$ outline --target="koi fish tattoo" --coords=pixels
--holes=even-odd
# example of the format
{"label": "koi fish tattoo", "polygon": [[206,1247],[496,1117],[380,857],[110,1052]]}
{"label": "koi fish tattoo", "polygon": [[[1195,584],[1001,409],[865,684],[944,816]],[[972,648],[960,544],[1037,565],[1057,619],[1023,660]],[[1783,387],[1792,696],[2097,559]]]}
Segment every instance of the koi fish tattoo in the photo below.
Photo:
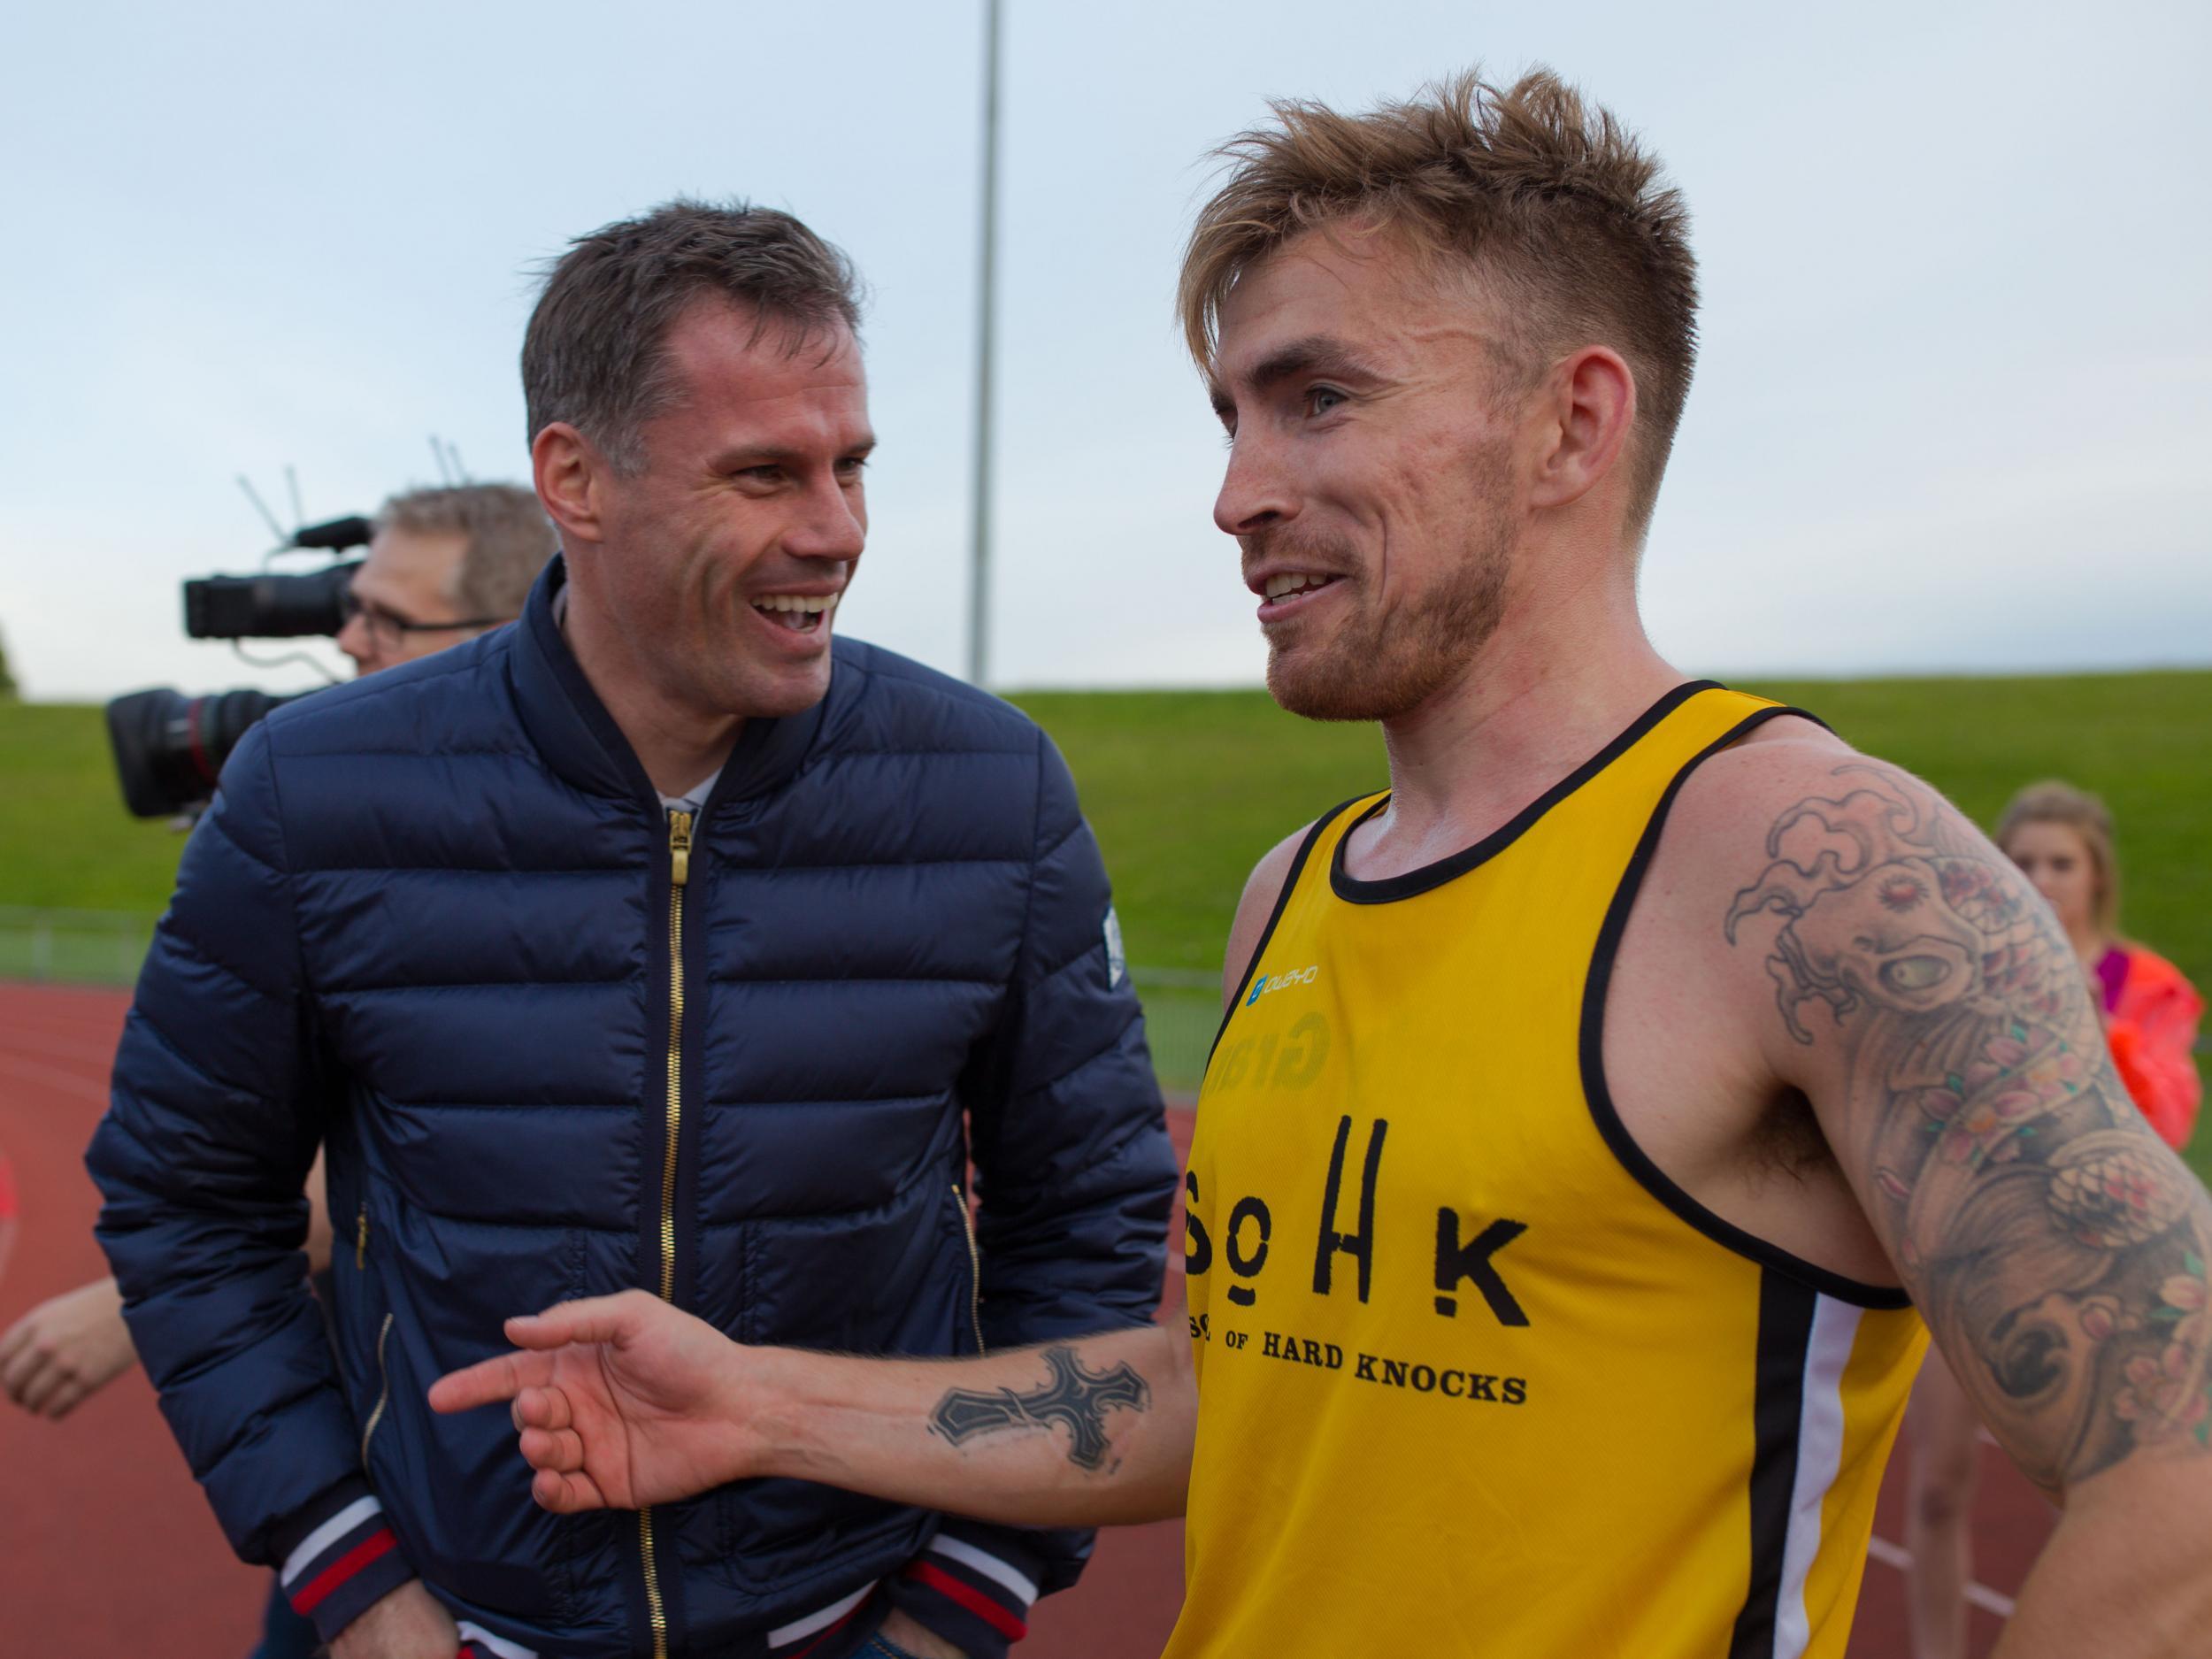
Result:
{"label": "koi fish tattoo", "polygon": [[2147,1126],[2112,1067],[2098,1006],[2069,941],[2025,879],[1924,786],[1889,767],[1861,764],[1839,768],[1836,795],[1803,800],[1778,818],[1766,838],[1767,868],[1735,896],[1724,926],[1731,944],[1762,939],[1781,1018],[1799,1044],[1839,1044],[1859,1143],[1838,1153],[1859,1161],[1878,1228],[1976,1409],[2031,1476],[2054,1493],[2148,1446],[2195,1450],[2212,1446],[2212,1198]]}

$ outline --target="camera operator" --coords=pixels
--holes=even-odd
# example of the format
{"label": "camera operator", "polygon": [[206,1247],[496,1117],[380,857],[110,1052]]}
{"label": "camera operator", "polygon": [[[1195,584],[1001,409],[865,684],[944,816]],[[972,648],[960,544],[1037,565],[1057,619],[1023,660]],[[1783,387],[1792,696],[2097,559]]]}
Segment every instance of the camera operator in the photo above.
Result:
{"label": "camera operator", "polygon": [[[367,557],[302,574],[216,575],[183,583],[184,630],[190,638],[235,641],[333,638],[365,674],[412,661],[470,639],[518,615],[523,595],[557,543],[531,492],[507,485],[470,485],[407,492],[387,502],[375,521],[350,516],[299,528],[281,551],[370,549]],[[168,687],[115,697],[105,707],[106,722],[126,808],[139,818],[193,819],[206,808],[225,761],[246,732],[277,707],[312,692],[277,695],[245,687],[190,697]]]}
{"label": "camera operator", "polygon": [[[558,545],[534,491],[503,483],[418,489],[390,497],[378,513],[369,549],[341,601],[346,620],[335,641],[365,676],[443,649],[518,617],[530,588]],[[0,1393],[32,1414],[59,1420],[130,1367],[135,1356],[111,1276],[56,1296],[27,1312],[0,1337]],[[293,1615],[280,1595],[273,1599],[261,1659],[308,1653],[317,1645],[312,1625]],[[312,1213],[307,1250],[313,1272],[326,1271],[333,1246],[319,1156],[307,1179]],[[4,1167],[0,1165],[0,1245],[10,1225]]]}
{"label": "camera operator", "polygon": [[533,491],[501,483],[419,490],[395,496],[381,508],[366,558],[354,573],[342,604],[347,618],[336,641],[363,676],[434,653],[518,617],[529,588],[557,548],[553,530]]}

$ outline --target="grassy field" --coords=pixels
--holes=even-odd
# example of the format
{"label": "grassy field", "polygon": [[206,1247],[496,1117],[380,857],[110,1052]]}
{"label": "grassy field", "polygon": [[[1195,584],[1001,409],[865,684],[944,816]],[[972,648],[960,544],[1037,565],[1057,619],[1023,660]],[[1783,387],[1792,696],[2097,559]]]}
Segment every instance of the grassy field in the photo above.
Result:
{"label": "grassy field", "polygon": [[[1147,987],[1163,1074],[1175,1084],[1194,1077],[1213,1030],[1218,1001],[1179,982],[1194,972],[1218,972],[1226,930],[1251,864],[1274,842],[1330,805],[1386,782],[1381,745],[1372,728],[1315,726],[1285,715],[1256,692],[1038,693],[1016,698],[1056,736],[1074,771],[1113,876],[1131,962],[1171,972]],[[1854,744],[1926,777],[1985,826],[2021,784],[2057,776],[2103,795],[2119,824],[2126,929],[2174,959],[2200,987],[2212,981],[2212,672],[2182,672],[2096,676],[1905,680],[1747,684],[1745,687],[1816,711]]]}
{"label": "grassy field", "polygon": [[[1763,683],[1745,687],[1816,711],[1853,743],[1926,777],[1985,826],[2022,783],[2060,776],[2104,795],[2120,825],[2126,928],[2172,957],[2200,985],[2212,979],[2212,672],[2171,672],[2088,677]],[[1016,699],[1050,731],[1068,757],[1112,872],[1132,961],[1218,971],[1223,938],[1251,864],[1274,842],[1328,806],[1386,782],[1381,745],[1371,728],[1310,725],[1280,713],[1263,693],[1032,694]]]}
{"label": "grassy field", "polygon": [[131,819],[124,810],[101,710],[96,707],[54,704],[0,703],[0,906],[33,906],[157,915],[173,883],[182,839],[165,825]]}
{"label": "grassy field", "polygon": [[[1148,996],[1162,1071],[1172,1087],[1193,1083],[1214,1025],[1222,942],[1247,872],[1266,848],[1328,806],[1384,783],[1382,749],[1371,728],[1314,726],[1288,718],[1259,692],[1035,693],[1017,697],[1057,739],[1073,769],[1115,880],[1128,952]],[[2023,782],[2059,776],[2104,795],[2120,824],[2127,930],[2173,957],[2200,987],[2212,983],[2212,672],[2055,678],[1901,680],[1750,686],[1818,712],[1854,743],[1924,775],[1985,825]],[[164,904],[180,841],[167,827],[129,820],[121,810],[98,710],[50,705],[0,705],[0,906],[65,907],[150,918]],[[104,935],[63,942],[57,962],[104,978],[129,946]],[[0,928],[0,974],[27,971],[26,943]]]}

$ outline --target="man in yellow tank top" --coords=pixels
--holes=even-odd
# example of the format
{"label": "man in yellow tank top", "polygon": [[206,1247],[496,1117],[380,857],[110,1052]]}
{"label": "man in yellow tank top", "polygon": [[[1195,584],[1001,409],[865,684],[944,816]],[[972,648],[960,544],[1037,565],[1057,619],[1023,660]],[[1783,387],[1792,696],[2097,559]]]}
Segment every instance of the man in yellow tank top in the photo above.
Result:
{"label": "man in yellow tank top", "polygon": [[654,1502],[748,1475],[803,1477],[1007,1522],[1096,1524],[1187,1513],[1187,1597],[1171,1659],[1448,1653],[1517,1659],[1840,1659],[1880,1479],[1928,1326],[2003,1445],[2066,1509],[2005,1640],[2008,1656],[2212,1650],[2210,1201],[2129,1103],[2062,933],[2008,864],[1924,784],[1855,753],[1809,716],[1686,679],[1655,654],[1637,617],[1636,565],[1691,374],[1696,288],[1683,204],[1620,126],[1542,73],[1502,92],[1467,77],[1357,119],[1298,104],[1230,146],[1231,177],[1198,218],[1181,280],[1184,325],[1232,444],[1216,522],[1239,542],[1283,706],[1310,718],[1381,723],[1391,787],[1327,812],[1259,861],[1238,912],[1187,1177],[1188,1333],[1125,1333],[932,1366],[741,1348],[646,1296],[568,1305],[510,1326],[522,1348],[438,1385],[442,1409],[511,1397],[540,1502],[559,1511]]}

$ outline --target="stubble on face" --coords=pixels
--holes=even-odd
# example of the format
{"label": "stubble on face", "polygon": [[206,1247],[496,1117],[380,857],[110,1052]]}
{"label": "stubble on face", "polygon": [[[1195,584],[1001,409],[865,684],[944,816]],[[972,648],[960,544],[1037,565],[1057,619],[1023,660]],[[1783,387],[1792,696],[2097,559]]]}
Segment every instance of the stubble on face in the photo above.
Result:
{"label": "stubble on face", "polygon": [[1305,718],[1340,722],[1389,721],[1410,715],[1460,678],[1499,627],[1506,610],[1514,543],[1512,519],[1506,506],[1510,483],[1509,448],[1502,441],[1468,458],[1468,503],[1462,541],[1425,587],[1387,604],[1378,591],[1379,570],[1364,569],[1355,547],[1288,527],[1239,539],[1248,565],[1275,557],[1319,569],[1359,572],[1345,578],[1347,611],[1325,634],[1309,618],[1294,618],[1269,628],[1268,690],[1281,707]]}
{"label": "stubble on face", "polygon": [[718,299],[699,302],[672,325],[664,347],[678,394],[644,426],[642,470],[609,480],[611,541],[595,578],[638,678],[680,719],[790,716],[818,703],[829,687],[833,613],[824,613],[810,638],[789,640],[764,622],[753,602],[771,594],[843,589],[861,554],[866,512],[856,472],[844,494],[831,481],[849,457],[872,447],[858,342],[842,327],[809,334]]}
{"label": "stubble on face", "polygon": [[[1521,532],[1515,448],[1525,388],[1503,361],[1510,334],[1498,299],[1484,285],[1446,273],[1391,234],[1336,234],[1309,231],[1252,266],[1224,304],[1218,351],[1209,376],[1233,448],[1215,520],[1239,538],[1247,572],[1308,571],[1336,579],[1317,597],[1263,624],[1270,651],[1268,687],[1281,706],[1305,718],[1338,721],[1394,720],[1412,713],[1464,677],[1507,616]],[[1240,465],[1240,445],[1258,446]]]}

